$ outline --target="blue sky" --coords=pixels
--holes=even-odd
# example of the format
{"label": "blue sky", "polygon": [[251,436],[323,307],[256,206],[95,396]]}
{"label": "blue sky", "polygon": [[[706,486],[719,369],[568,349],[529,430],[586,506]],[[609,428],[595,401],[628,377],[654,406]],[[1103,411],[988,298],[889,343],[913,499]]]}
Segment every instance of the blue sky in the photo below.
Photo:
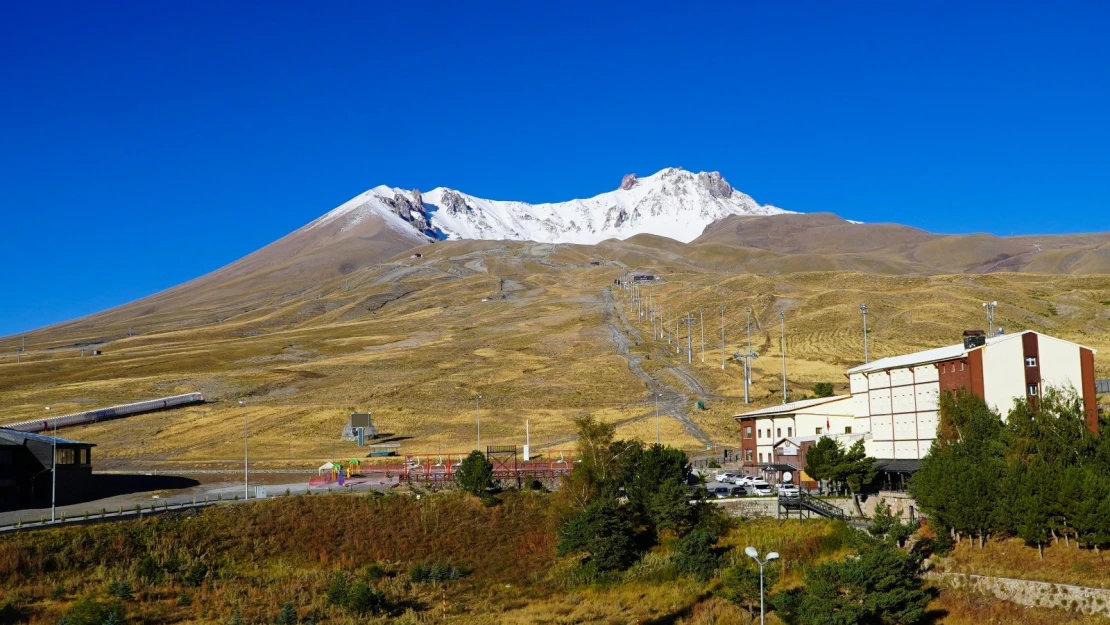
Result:
{"label": "blue sky", "polygon": [[826,2],[644,3],[328,3],[322,10],[301,2],[9,3],[0,22],[0,213],[7,251],[0,279],[0,336],[119,305],[211,271],[282,236],[367,188],[380,184],[428,189],[441,184],[490,198],[550,202],[614,189],[624,172],[647,174],[667,166],[721,171],[733,185],[761,201],[800,211],[831,211],[856,220],[900,222],[939,232],[1047,233],[1107,230],[1110,188],[1110,12],[1107,3]]}

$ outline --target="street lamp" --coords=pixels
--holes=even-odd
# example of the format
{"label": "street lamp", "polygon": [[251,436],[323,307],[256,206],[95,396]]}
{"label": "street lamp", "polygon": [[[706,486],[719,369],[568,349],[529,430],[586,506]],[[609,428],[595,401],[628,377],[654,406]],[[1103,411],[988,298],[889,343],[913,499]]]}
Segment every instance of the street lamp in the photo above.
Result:
{"label": "street lamp", "polygon": [[[51,523],[55,523],[56,497],[56,469],[57,447],[57,423],[55,420],[54,425],[54,434],[52,442],[52,470],[51,468],[52,478],[51,507]],[[49,416],[50,407],[46,405],[45,409]]]}
{"label": "street lamp", "polygon": [[249,456],[248,441],[248,412],[244,401],[240,400],[238,403],[244,410],[244,495],[244,501],[249,501],[249,483],[248,460]]}
{"label": "street lamp", "polygon": [[760,623],[764,625],[764,567],[770,562],[779,558],[779,554],[775,552],[768,553],[765,560],[760,560],[758,551],[753,546],[748,546],[745,550],[745,554],[752,558],[758,564],[760,571],[760,612],[761,616]]}
{"label": "street lamp", "polygon": [[477,433],[477,446],[479,453],[481,450],[480,420],[480,400],[484,397],[479,394],[476,399],[476,411]]}
{"label": "street lamp", "polygon": [[787,381],[786,358],[785,327],[785,311],[780,311],[781,332],[782,370],[783,396],[782,400],[784,405],[787,403]]}

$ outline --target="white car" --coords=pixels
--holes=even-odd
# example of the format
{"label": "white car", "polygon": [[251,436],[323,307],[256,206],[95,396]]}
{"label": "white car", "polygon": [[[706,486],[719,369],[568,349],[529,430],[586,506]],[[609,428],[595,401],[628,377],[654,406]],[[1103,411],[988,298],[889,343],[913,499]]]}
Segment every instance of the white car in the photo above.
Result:
{"label": "white car", "polygon": [[798,486],[791,484],[783,484],[778,486],[778,489],[777,489],[779,496],[792,497],[798,497],[800,494],[800,490]]}
{"label": "white car", "polygon": [[716,482],[727,483],[732,483],[736,478],[735,474],[727,472],[718,472],[714,477]]}
{"label": "white car", "polygon": [[755,496],[770,496],[772,492],[770,484],[763,480],[753,480],[750,490]]}

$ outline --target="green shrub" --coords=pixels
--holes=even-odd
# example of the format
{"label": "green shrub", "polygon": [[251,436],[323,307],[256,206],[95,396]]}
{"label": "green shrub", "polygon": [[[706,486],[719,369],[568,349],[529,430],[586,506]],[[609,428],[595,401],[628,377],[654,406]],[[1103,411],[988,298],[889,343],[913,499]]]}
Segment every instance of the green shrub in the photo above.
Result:
{"label": "green shrub", "polygon": [[136,572],[137,576],[146,583],[154,585],[162,583],[164,579],[164,572],[152,556],[147,555],[141,561]]}
{"label": "green shrub", "polygon": [[347,597],[348,587],[346,574],[342,571],[335,571],[329,584],[326,593],[326,600],[329,605],[343,606]]}
{"label": "green shrub", "polygon": [[120,600],[100,601],[90,597],[85,597],[76,601],[64,617],[67,625],[104,625],[112,617],[117,624],[125,622],[125,608]]}
{"label": "green shrub", "polygon": [[186,585],[193,587],[199,587],[208,573],[208,566],[200,560],[196,560],[189,567],[184,576],[183,580]]}
{"label": "green shrub", "polygon": [[676,555],[674,561],[676,569],[679,573],[692,576],[703,582],[707,581],[712,578],[716,571],[719,558],[714,549],[716,538],[711,532],[700,528],[692,531],[678,542]]}
{"label": "green shrub", "polygon": [[179,595],[177,601],[177,606],[188,606],[192,604],[192,597],[187,592],[183,591]]}
{"label": "green shrub", "polygon": [[350,585],[345,599],[344,608],[356,615],[377,614],[383,611],[386,606],[385,594],[374,589],[365,581],[359,580]]}
{"label": "green shrub", "polygon": [[833,384],[826,382],[821,382],[814,384],[813,389],[814,397],[819,398],[832,397],[834,392]]}
{"label": "green shrub", "polygon": [[125,580],[112,580],[108,586],[108,593],[114,597],[123,601],[129,601],[133,599],[133,594],[131,586],[129,582]]}
{"label": "green shrub", "polygon": [[462,461],[457,471],[457,482],[460,489],[483,498],[488,497],[494,486],[493,479],[493,466],[480,451],[474,450]]}
{"label": "green shrub", "polygon": [[298,621],[298,616],[293,606],[290,602],[286,602],[281,609],[276,620],[276,625],[297,625]]}

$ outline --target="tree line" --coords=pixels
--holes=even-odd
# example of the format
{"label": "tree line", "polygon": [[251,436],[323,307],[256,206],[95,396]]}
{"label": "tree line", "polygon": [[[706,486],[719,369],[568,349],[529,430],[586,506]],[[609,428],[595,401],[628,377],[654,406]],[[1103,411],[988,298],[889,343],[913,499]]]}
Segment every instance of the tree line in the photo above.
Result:
{"label": "tree line", "polygon": [[1059,541],[1096,550],[1110,546],[1110,438],[1089,431],[1082,399],[1073,389],[1049,389],[1044,392],[1036,406],[1018,399],[1004,420],[978,397],[965,391],[944,394],[940,402],[940,420],[936,442],[909,484],[909,491],[933,525],[957,542],[966,537],[981,545],[994,536],[1017,536],[1036,548],[1042,558],[1044,545]]}

